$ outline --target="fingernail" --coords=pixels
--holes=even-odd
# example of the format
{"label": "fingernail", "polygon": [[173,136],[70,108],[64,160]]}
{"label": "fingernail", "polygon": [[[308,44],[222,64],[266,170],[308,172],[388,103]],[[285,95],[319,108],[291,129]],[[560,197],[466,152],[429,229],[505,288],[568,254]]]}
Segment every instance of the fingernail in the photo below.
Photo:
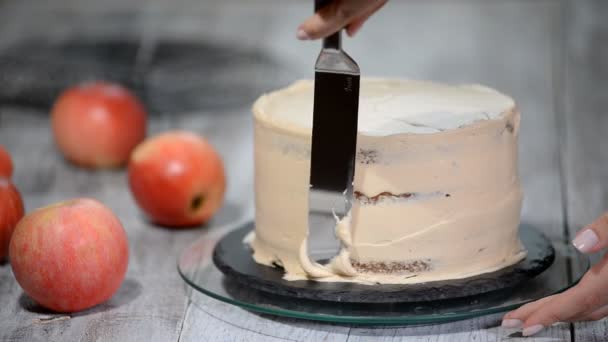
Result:
{"label": "fingernail", "polygon": [[310,36],[302,29],[298,29],[296,36],[299,40],[309,40],[310,38]]}
{"label": "fingernail", "polygon": [[522,334],[524,336],[531,336],[536,334],[545,328],[543,327],[545,326],[538,324],[523,329]]}
{"label": "fingernail", "polygon": [[592,229],[587,229],[580,234],[571,242],[579,251],[583,253],[587,253],[592,250],[595,245],[599,242],[599,238]]}
{"label": "fingernail", "polygon": [[505,328],[517,328],[521,327],[523,323],[521,320],[517,319],[504,319],[502,322],[501,326]]}

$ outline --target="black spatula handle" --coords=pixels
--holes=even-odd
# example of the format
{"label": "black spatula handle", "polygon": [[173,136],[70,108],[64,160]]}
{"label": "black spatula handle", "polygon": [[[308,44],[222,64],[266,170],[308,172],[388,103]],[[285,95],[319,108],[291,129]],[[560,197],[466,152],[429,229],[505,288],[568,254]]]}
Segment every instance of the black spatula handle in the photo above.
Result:
{"label": "black spatula handle", "polygon": [[326,5],[332,1],[333,0],[315,0],[315,6],[314,11],[316,12]]}
{"label": "black spatula handle", "polygon": [[[327,37],[323,41],[323,48],[327,48],[339,50],[341,49],[341,29]],[[314,9],[315,13],[333,0],[315,0],[315,7]]]}

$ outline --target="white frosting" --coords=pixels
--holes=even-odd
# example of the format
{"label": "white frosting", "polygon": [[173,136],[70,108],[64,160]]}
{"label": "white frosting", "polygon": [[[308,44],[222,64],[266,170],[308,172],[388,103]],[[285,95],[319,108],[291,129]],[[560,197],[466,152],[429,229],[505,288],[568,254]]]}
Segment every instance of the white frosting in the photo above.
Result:
{"label": "white frosting", "polygon": [[[287,88],[260,98],[253,107],[256,121],[255,135],[256,232],[249,242],[253,248],[255,261],[266,265],[281,264],[286,270],[285,279],[314,279],[320,281],[348,281],[364,283],[408,283],[461,278],[496,270],[520,261],[526,254],[517,236],[522,197],[517,168],[517,146],[520,117],[512,99],[493,90],[479,86],[451,86],[419,81],[364,80],[362,84],[357,160],[353,190],[363,195],[354,202],[350,214],[336,224],[336,234],[342,243],[341,253],[328,266],[312,262],[306,254],[306,239],[308,232],[308,184],[310,165],[312,81],[300,81]],[[379,263],[425,265],[421,268],[405,269],[395,273],[373,273],[360,267]],[[405,196],[388,196],[384,193],[397,195],[412,194]]]}
{"label": "white frosting", "polygon": [[[469,85],[451,86],[437,83],[421,81],[411,81],[410,82],[369,80],[361,85],[359,109],[359,131],[364,135],[382,136],[405,133],[433,133],[465,126],[481,120],[496,119],[502,114],[505,108],[513,107],[514,103],[512,99],[491,89],[478,85]],[[269,101],[265,112],[276,125],[287,127],[294,126],[308,129],[312,128],[312,117],[313,95],[312,91],[298,91],[303,87],[311,86],[309,82],[301,81],[284,90],[280,97],[276,97]]]}

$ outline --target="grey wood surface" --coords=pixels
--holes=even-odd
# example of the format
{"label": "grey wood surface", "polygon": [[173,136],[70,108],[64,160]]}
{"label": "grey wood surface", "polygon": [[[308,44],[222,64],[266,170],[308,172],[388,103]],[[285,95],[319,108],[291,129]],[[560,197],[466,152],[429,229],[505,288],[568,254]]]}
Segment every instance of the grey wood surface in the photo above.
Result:
{"label": "grey wood surface", "polygon": [[[252,122],[248,104],[256,95],[310,75],[319,44],[294,40],[295,25],[311,11],[308,1],[183,0],[127,1],[40,1],[0,1],[0,55],[33,37],[48,43],[38,48],[70,47],[69,40],[123,38],[132,41],[121,58],[113,57],[116,68],[109,71],[99,67],[99,60],[78,66],[94,75],[114,75],[115,70],[133,84],[152,109],[151,133],[172,129],[188,129],[209,137],[225,159],[228,175],[228,193],[225,207],[207,228],[175,232],[148,224],[131,200],[123,171],[88,172],[67,165],[52,145],[45,106],[27,107],[21,103],[0,105],[0,142],[14,154],[16,169],[15,182],[23,193],[28,210],[66,198],[82,196],[96,197],[115,211],[126,228],[132,252],[126,281],[113,300],[101,306],[76,315],[57,315],[46,312],[26,298],[14,280],[8,265],[0,266],[0,339],[10,341],[141,341],[488,341],[519,340],[521,335],[499,327],[500,314],[447,324],[410,327],[369,327],[316,323],[256,314],[216,301],[188,288],[178,276],[175,265],[179,253],[204,230],[227,229],[253,217],[252,169]],[[441,1],[391,1],[355,38],[344,43],[348,51],[357,59],[365,75],[431,79],[443,81],[484,83],[510,94],[517,100],[523,115],[519,166],[525,192],[523,220],[541,228],[556,244],[562,242],[608,207],[606,138],[603,133],[608,127],[604,112],[607,86],[607,5],[600,0],[479,1],[475,0]],[[607,341],[606,321],[592,323],[555,325],[528,341]],[[10,79],[14,94],[37,95],[56,86],[55,80],[0,65],[0,80]],[[562,280],[569,276],[569,265],[562,265]],[[88,57],[76,53],[74,61]]]}

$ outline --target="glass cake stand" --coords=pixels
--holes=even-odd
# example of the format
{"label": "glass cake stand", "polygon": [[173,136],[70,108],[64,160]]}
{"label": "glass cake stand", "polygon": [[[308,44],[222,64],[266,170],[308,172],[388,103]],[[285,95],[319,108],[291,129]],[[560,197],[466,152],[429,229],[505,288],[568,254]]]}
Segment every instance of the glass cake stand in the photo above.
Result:
{"label": "glass cake stand", "polygon": [[[546,270],[539,275],[514,287],[462,298],[408,303],[350,303],[312,300],[296,298],[260,291],[224,275],[214,264],[212,257],[215,246],[230,230],[208,231],[183,251],[178,262],[178,271],[187,284],[206,295],[221,301],[241,307],[255,312],[300,319],[340,323],[373,324],[373,325],[396,324],[400,325],[440,323],[465,319],[512,310],[524,304],[546,296],[561,292],[576,284],[589,267],[589,260],[568,244],[560,243],[552,243],[555,250],[555,260]],[[574,269],[571,278],[567,274],[569,269]]]}

